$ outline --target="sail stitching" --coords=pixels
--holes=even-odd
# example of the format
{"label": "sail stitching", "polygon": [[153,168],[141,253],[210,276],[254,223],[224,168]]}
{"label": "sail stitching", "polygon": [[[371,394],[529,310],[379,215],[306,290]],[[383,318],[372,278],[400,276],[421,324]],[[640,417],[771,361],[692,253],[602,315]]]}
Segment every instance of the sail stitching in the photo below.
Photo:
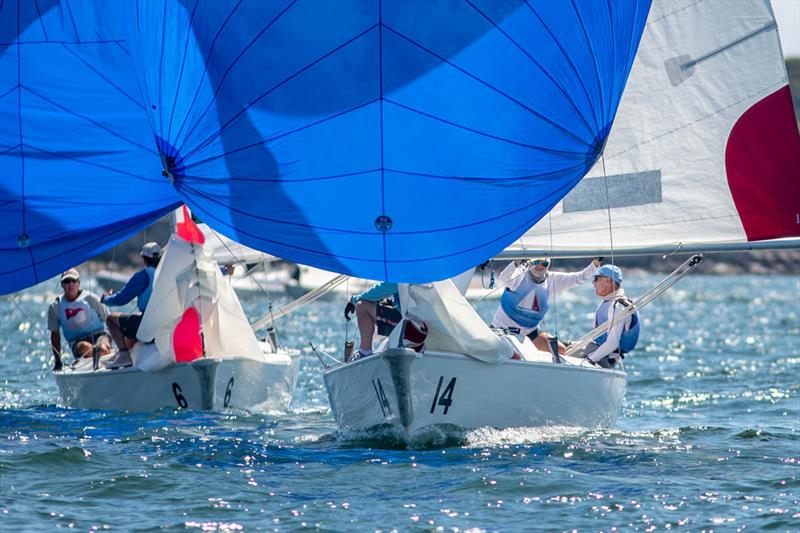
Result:
{"label": "sail stitching", "polygon": [[190,137],[210,109],[226,80],[228,75],[238,62],[257,41],[293,6],[296,4],[297,0],[293,0],[282,10],[245,46],[228,66],[219,81],[213,95],[206,106],[193,125],[186,133],[185,138]]}
{"label": "sail stitching", "polygon": [[506,37],[508,41],[512,44],[528,58],[553,84],[565,98],[587,129],[587,133],[593,136],[592,128],[584,116],[580,111],[572,98],[563,87],[530,53],[499,25],[481,10],[470,0],[466,0],[467,4],[469,5],[489,22],[498,31]]}
{"label": "sail stitching", "polygon": [[[194,106],[208,71],[207,66],[207,61],[211,58],[218,39],[230,20],[241,4],[241,0],[239,0],[234,6],[223,22],[220,26],[209,47],[206,57],[206,68],[204,68],[201,76],[192,99],[187,109],[192,109]],[[176,134],[176,139],[181,137],[184,128],[188,122],[190,114],[187,112],[177,133]],[[180,147],[178,147],[177,152],[179,153],[183,150],[183,141]]]}
{"label": "sail stitching", "polygon": [[537,117],[551,125],[556,129],[561,131],[579,143],[590,146],[591,144],[565,128],[551,119],[486,81],[465,70],[454,63],[432,51],[418,42],[413,40],[401,33],[386,25],[383,26],[388,30],[442,62],[484,86],[509,100],[528,112],[532,115]]}
{"label": "sail stitching", "polygon": [[[251,144],[241,147],[229,150],[218,155],[209,157],[182,167],[183,169],[187,169],[225,157],[227,155],[240,152],[245,150],[266,144],[273,141],[313,127],[337,118],[344,115],[368,106],[377,102],[379,97],[369,101],[336,113],[313,122],[304,125],[289,131],[284,132]],[[197,148],[184,158],[184,162],[192,155],[197,153]]]}
{"label": "sail stitching", "polygon": [[[603,115],[601,118],[601,124],[598,124],[598,127],[605,127],[607,119],[605,115],[604,105],[606,100],[603,92],[598,65],[597,58],[593,45],[587,33],[585,24],[575,3],[575,0],[571,0],[570,5],[572,6],[577,18],[591,56],[595,74],[595,80],[600,100],[600,110]],[[612,56],[612,64],[614,58]]]}
{"label": "sail stitching", "polygon": [[[267,96],[304,72],[356,41],[376,28],[379,25],[375,24],[313,61],[269,89],[260,95],[254,100],[242,107],[242,109],[227,121],[223,126],[196,145],[196,147],[189,151],[184,159],[187,159],[221,135],[224,130],[250,108]],[[187,139],[183,139],[185,144]]]}
{"label": "sail stitching", "polygon": [[[539,14],[533,7],[528,0],[524,0],[526,4],[542,25],[553,42],[561,52],[562,55],[570,66],[584,93],[587,102],[592,102],[587,89],[576,67],[559,40],[555,36],[552,31]],[[593,107],[590,104],[589,108],[597,129],[598,126],[598,120]]]}
{"label": "sail stitching", "polygon": [[172,140],[171,135],[175,111],[178,95],[180,91],[183,80],[183,76],[187,57],[188,45],[192,32],[191,30],[198,5],[200,0],[196,0],[185,31],[186,35],[182,57],[181,66],[179,72],[178,79],[175,87],[168,126],[166,139],[172,144]]}

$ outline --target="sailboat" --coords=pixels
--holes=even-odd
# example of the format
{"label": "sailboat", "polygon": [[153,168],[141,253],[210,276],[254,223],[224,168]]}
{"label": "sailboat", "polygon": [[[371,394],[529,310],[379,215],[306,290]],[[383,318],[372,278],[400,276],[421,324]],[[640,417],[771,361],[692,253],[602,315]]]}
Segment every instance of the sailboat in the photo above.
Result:
{"label": "sailboat", "polygon": [[209,410],[283,408],[287,406],[296,384],[299,352],[282,350],[270,342],[258,340],[251,328],[232,285],[227,281],[213,255],[213,247],[205,247],[205,236],[190,219],[184,206],[181,218],[186,217],[170,240],[155,272],[152,292],[137,335],[139,341],[131,349],[132,364],[122,368],[105,368],[103,358],[96,362],[87,357],[54,373],[62,402],[69,408],[151,411],[167,407]]}
{"label": "sailboat", "polygon": [[0,3],[0,166],[4,173],[0,188],[0,293],[12,293],[43,281],[107,249],[183,203],[219,233],[245,245],[293,262],[360,278],[422,284],[454,276],[509,247],[546,214],[593,168],[603,153],[649,12],[650,2],[511,1],[499,2],[155,2]]}
{"label": "sailboat", "polygon": [[[505,258],[614,256],[798,248],[800,243],[800,143],[773,15],[768,2],[712,2],[653,2],[635,63],[602,157],[582,181],[537,224],[497,257]],[[563,358],[536,351],[525,338],[489,330],[448,281],[424,285],[401,285],[401,303],[408,319],[425,322],[429,334],[422,352],[405,347],[398,329],[374,356],[329,368],[324,374],[333,413],[341,431],[390,430],[409,441],[433,429],[557,425],[606,428],[614,424],[624,400],[626,377],[624,366],[605,369],[590,366],[571,348]]]}

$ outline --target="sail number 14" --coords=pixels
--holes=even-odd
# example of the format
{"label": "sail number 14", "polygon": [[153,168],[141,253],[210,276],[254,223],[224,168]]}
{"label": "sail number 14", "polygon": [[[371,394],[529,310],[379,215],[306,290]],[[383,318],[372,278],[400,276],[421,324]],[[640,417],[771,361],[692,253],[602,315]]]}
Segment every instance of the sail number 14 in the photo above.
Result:
{"label": "sail number 14", "polygon": [[453,377],[442,391],[442,386],[445,380],[444,376],[441,376],[438,382],[431,407],[430,413],[434,415],[437,406],[442,406],[443,410],[442,414],[447,415],[449,409],[453,402],[452,397],[457,378]]}

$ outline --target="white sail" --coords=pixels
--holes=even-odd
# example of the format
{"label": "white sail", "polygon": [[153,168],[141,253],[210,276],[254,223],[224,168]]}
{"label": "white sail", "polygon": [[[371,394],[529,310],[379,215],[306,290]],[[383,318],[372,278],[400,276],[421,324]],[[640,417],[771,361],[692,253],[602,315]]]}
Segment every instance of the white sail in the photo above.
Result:
{"label": "white sail", "polygon": [[[507,360],[513,355],[513,348],[494,333],[480,317],[450,279],[438,282],[426,284],[399,284],[401,307],[407,317],[425,322],[428,329],[428,334],[425,343],[426,350],[452,352],[464,354],[486,362],[497,363]],[[402,328],[397,327],[389,339],[389,346],[397,346],[399,333]]]}
{"label": "white sail", "polygon": [[215,231],[207,225],[200,223],[198,226],[206,238],[205,248],[209,250],[211,256],[218,264],[231,264],[235,265],[241,263],[266,263],[278,259],[274,256],[254,249],[239,243]]}
{"label": "white sail", "polygon": [[800,235],[800,143],[776,26],[768,0],[653,1],[646,29],[603,157],[575,189],[511,248],[557,254],[573,251],[590,250],[613,250],[663,250],[728,243],[742,243]]}
{"label": "white sail", "polygon": [[174,357],[172,342],[174,330],[186,309],[193,306],[201,316],[205,355],[222,358],[232,356],[259,357],[261,350],[231,285],[224,280],[220,268],[203,246],[194,245],[173,234],[157,269],[152,293],[137,334],[138,339],[147,342],[154,340],[161,355]]}

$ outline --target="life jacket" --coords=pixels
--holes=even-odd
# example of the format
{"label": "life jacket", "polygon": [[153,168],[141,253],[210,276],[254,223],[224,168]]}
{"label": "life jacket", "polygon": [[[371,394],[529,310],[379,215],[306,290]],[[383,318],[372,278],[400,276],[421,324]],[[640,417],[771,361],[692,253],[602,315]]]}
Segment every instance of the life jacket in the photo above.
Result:
{"label": "life jacket", "polygon": [[[638,341],[640,330],[640,322],[639,313],[637,309],[630,317],[630,325],[624,326],[620,339],[618,350],[621,354],[628,353],[634,349]],[[614,304],[618,303],[627,308],[633,304],[628,298],[623,296],[603,303],[597,308],[595,319],[595,328],[609,320],[609,311],[612,307],[612,303]],[[595,342],[599,345],[603,344],[606,340],[608,336],[607,331],[596,338]]]}
{"label": "life jacket", "polygon": [[68,342],[72,342],[80,338],[85,337],[95,332],[104,330],[104,325],[102,320],[95,310],[91,308],[85,297],[89,294],[83,290],[75,300],[70,302],[64,298],[57,297],[59,323],[65,337]]}
{"label": "life jacket", "polygon": [[140,312],[144,312],[145,311],[151,295],[153,286],[155,271],[155,267],[150,266],[143,268],[148,277],[148,284],[146,288],[137,298],[137,306]]}
{"label": "life jacket", "polygon": [[[524,280],[517,289],[513,290],[506,288],[501,298],[501,306],[504,312],[516,323],[522,327],[527,328],[533,328],[537,327],[549,308],[547,286],[543,283],[526,283]],[[531,292],[535,292],[532,308],[522,307],[519,302]]]}

